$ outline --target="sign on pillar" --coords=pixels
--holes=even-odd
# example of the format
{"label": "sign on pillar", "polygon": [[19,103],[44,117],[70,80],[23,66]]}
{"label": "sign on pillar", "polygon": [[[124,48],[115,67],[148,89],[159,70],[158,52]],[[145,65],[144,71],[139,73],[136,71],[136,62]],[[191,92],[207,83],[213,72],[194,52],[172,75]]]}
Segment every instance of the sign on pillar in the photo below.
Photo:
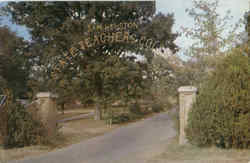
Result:
{"label": "sign on pillar", "polygon": [[179,95],[179,111],[180,127],[179,144],[182,145],[187,143],[186,135],[185,133],[185,129],[187,125],[188,117],[188,113],[191,107],[192,107],[192,103],[195,101],[197,90],[197,88],[192,86],[183,86],[178,89]]}

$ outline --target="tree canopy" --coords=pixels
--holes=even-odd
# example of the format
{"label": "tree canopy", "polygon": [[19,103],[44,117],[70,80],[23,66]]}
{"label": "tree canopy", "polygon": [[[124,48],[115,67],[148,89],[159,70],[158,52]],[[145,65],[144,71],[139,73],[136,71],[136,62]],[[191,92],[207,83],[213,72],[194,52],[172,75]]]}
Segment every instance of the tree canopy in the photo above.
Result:
{"label": "tree canopy", "polygon": [[6,27],[0,27],[0,58],[1,56],[0,63],[0,78],[1,88],[6,88],[4,87],[11,88],[14,93],[15,97],[27,97],[27,93],[28,89],[27,83],[29,75],[29,64],[27,56],[26,57],[28,47],[28,43],[26,42],[21,38],[17,36],[16,37],[16,33],[12,32]]}
{"label": "tree canopy", "polygon": [[[167,48],[175,52],[179,49],[174,42],[178,34],[172,32],[172,27],[174,23],[173,13],[165,15],[161,13],[155,14],[155,1],[143,2],[12,2],[8,3],[6,10],[12,17],[15,23],[28,27],[32,36],[32,41],[38,48],[36,54],[42,64],[41,65],[44,69],[47,76],[52,79],[50,89],[56,90],[54,86],[60,86],[59,82],[74,84],[75,93],[85,97],[87,96],[93,98],[97,102],[103,101],[108,98],[122,96],[124,88],[129,88],[132,82],[136,83],[137,87],[143,88],[143,83],[151,79],[148,67],[153,57],[153,49],[160,48]],[[141,40],[141,43],[145,44],[147,39],[155,40],[157,43],[149,48],[137,45],[139,42],[134,40]],[[134,42],[119,41],[120,37],[119,34],[131,37]],[[128,54],[137,54],[143,56],[147,62],[137,62],[135,56]],[[86,39],[90,37],[97,42],[103,41],[103,44],[99,44],[92,46]],[[121,29],[121,24],[129,25],[135,23],[137,28]],[[106,39],[116,39],[116,41],[107,42]],[[96,36],[101,36],[105,36],[97,41]],[[102,26],[104,30],[97,30]],[[73,52],[71,47],[75,48]]]}
{"label": "tree canopy", "polygon": [[238,23],[234,25],[230,26],[231,24],[232,16],[230,15],[230,11],[227,11],[225,16],[222,17],[218,12],[219,2],[218,0],[208,1],[209,0],[202,1],[204,0],[193,0],[193,7],[186,10],[187,14],[195,21],[194,27],[188,28],[190,27],[183,28],[185,36],[189,37],[193,41],[190,47],[186,51],[186,55],[190,57],[195,64],[193,64],[196,69],[194,73],[196,81],[193,82],[195,83],[199,82],[206,76],[207,72],[214,68],[215,65],[221,56],[223,56],[227,50],[235,46],[237,42],[238,38],[237,29],[240,27],[241,23]]}

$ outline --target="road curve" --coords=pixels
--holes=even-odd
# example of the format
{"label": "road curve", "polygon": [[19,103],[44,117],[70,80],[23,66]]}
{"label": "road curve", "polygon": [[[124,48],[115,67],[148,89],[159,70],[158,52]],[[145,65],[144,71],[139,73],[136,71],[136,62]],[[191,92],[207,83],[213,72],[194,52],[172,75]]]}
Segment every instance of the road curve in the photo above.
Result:
{"label": "road curve", "polygon": [[94,112],[89,112],[91,113],[83,114],[82,114],[68,118],[66,118],[56,121],[59,123],[63,123],[74,120],[77,120],[89,118],[89,117],[94,116]]}
{"label": "road curve", "polygon": [[168,114],[169,113],[161,113],[147,119],[118,128],[102,136],[96,137],[80,143],[72,145],[68,147],[54,151],[49,153],[34,157],[26,158],[22,160],[16,160],[10,161],[7,163],[143,163],[154,156],[160,154],[164,150],[169,139],[175,136],[176,132],[173,127],[173,122]]}

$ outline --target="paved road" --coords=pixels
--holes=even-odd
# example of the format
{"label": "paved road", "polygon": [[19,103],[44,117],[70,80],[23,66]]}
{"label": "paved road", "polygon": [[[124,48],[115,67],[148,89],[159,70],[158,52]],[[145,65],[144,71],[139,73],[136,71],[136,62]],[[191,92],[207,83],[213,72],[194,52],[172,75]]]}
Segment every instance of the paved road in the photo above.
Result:
{"label": "paved road", "polygon": [[27,158],[23,160],[13,161],[8,163],[142,163],[156,155],[160,154],[165,148],[167,143],[170,138],[175,136],[177,134],[173,128],[173,123],[167,113],[161,113],[151,118],[144,120],[122,127],[116,129],[102,136],[96,137],[68,147],[36,157],[31,158]]}

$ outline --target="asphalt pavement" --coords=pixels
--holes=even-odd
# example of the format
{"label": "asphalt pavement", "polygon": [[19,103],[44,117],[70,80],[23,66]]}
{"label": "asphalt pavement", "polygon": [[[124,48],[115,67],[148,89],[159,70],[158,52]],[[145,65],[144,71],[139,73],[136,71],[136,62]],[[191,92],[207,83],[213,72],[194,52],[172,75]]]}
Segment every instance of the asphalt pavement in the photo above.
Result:
{"label": "asphalt pavement", "polygon": [[68,147],[47,153],[39,156],[26,158],[21,160],[16,160],[10,161],[7,163],[146,163],[150,159],[164,151],[169,140],[171,138],[175,136],[176,132],[173,127],[173,122],[168,114],[169,113],[160,113],[150,118],[143,120],[112,130],[112,131],[101,136],[95,137],[77,144],[72,145]]}

